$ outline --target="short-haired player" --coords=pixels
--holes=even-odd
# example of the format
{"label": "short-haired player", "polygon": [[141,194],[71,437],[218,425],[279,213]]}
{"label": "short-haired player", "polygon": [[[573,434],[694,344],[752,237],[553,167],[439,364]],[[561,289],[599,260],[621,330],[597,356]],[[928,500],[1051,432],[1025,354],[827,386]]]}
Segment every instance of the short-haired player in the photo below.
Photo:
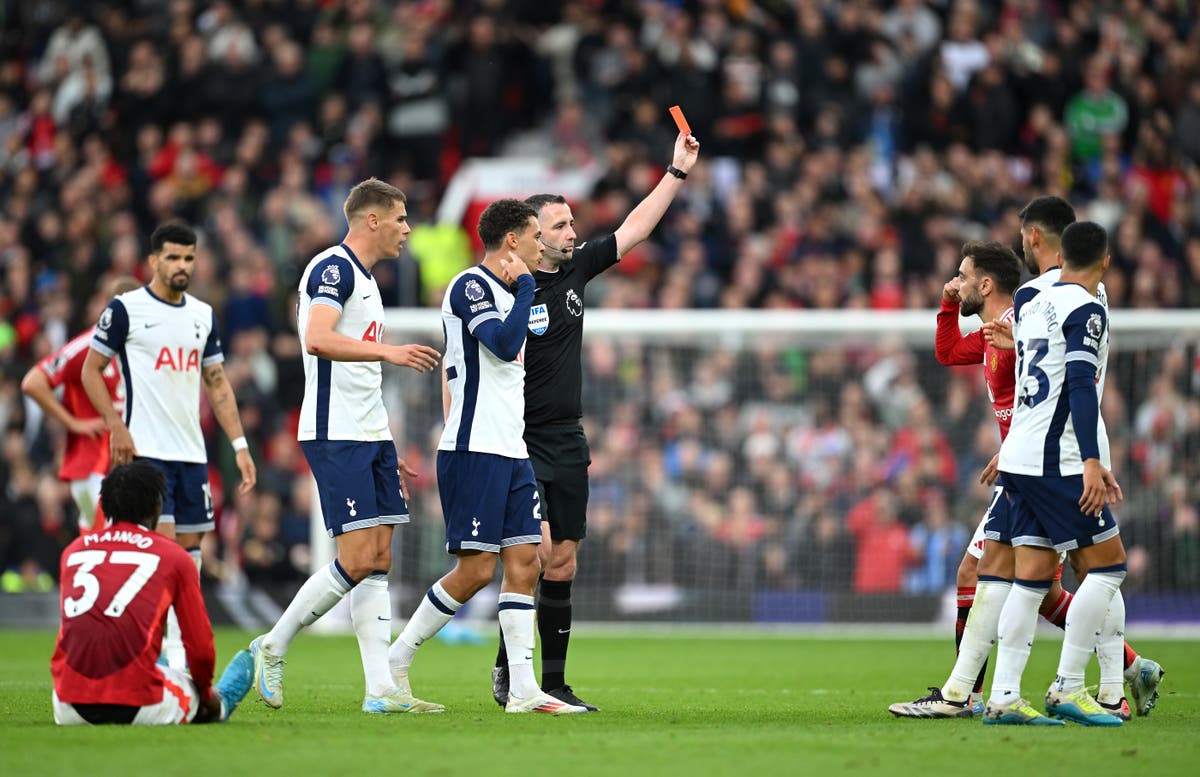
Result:
{"label": "short-haired player", "polygon": [[362,711],[372,713],[441,712],[441,706],[421,701],[391,682],[388,664],[392,614],[388,586],[394,526],[409,521],[404,478],[418,475],[397,455],[382,394],[382,363],[406,367],[425,373],[436,367],[439,352],[425,345],[394,345],[383,343],[384,307],[372,269],[381,261],[398,258],[410,232],[404,192],[372,177],[354,186],[343,205],[349,229],[341,243],[318,254],[309,262],[300,279],[297,306],[306,382],[297,437],[316,481],[325,528],[337,545],[337,558],[307,579],[271,630],[253,640],[250,647],[255,663],[255,686],[262,701],[271,709],[283,706],[283,663],[292,641],[303,627],[310,625],[350,594],[353,625],[360,649],[366,685]]}
{"label": "short-haired player", "polygon": [[[1105,229],[1091,222],[1076,222],[1065,229],[1060,240],[1063,268],[1057,282],[1037,294],[1016,299],[1014,335],[1018,353],[1017,392],[1012,431],[1000,449],[1001,481],[1013,500],[1013,538],[1016,578],[999,618],[997,664],[991,694],[983,713],[984,723],[1022,725],[1060,724],[1064,718],[1086,725],[1119,726],[1123,720],[1102,708],[1084,687],[1085,668],[1097,646],[1118,638],[1124,633],[1124,605],[1119,590],[1126,573],[1126,557],[1116,521],[1107,504],[1121,499],[1121,490],[1109,468],[1108,446],[1100,420],[1100,382],[1107,354],[1107,308],[1096,298],[1100,281],[1110,262]],[[1045,710],[1058,721],[1041,716],[1021,697],[1020,680],[1035,636],[1036,605],[1047,589],[1061,551],[1075,550],[1088,573],[1072,603],[1056,677],[1045,697]]]}
{"label": "short-haired player", "polygon": [[498,558],[504,570],[498,609],[512,683],[505,710],[514,713],[586,713],[586,707],[568,704],[540,690],[532,666],[535,640],[534,592],[539,570],[537,547],[542,537],[539,499],[534,473],[523,437],[525,409],[525,343],[535,283],[531,274],[545,250],[535,210],[526,203],[506,198],[489,204],[480,217],[478,231],[486,252],[482,262],[452,279],[441,307],[447,346],[443,374],[443,403],[446,421],[438,452],[438,483],[446,530],[446,549],[457,558],[455,568],[432,585],[392,647],[390,659],[395,685],[408,687],[410,666],[419,647],[449,623],[458,609],[492,580]]}
{"label": "short-haired player", "polygon": [[[160,225],[151,235],[149,261],[152,277],[148,285],[115,297],[101,313],[81,372],[81,381],[94,408],[102,416],[109,431],[111,463],[118,466],[136,457],[148,460],[163,472],[168,487],[157,531],[177,540],[192,557],[198,571],[201,563],[200,539],[215,527],[205,445],[200,423],[200,394],[202,387],[219,424],[232,443],[242,480],[239,491],[246,494],[256,483],[256,471],[240,423],[235,395],[223,372],[224,357],[213,308],[187,292],[197,259],[197,233],[185,223],[174,221]],[[124,415],[114,409],[103,373],[117,356],[125,382]],[[163,652],[172,667],[181,668],[185,661],[174,618],[170,615]]]}
{"label": "short-haired player", "polygon": [[[234,655],[218,682],[212,683],[215,655],[212,631],[192,559],[178,544],[154,531],[166,494],[166,481],[160,469],[144,459],[116,466],[102,481],[101,494],[111,525],[74,540],[61,556],[60,627],[51,664],[53,717],[59,725],[110,724],[163,725],[226,721],[250,688],[253,661],[245,649]],[[186,671],[156,663],[168,607],[176,609],[187,654]]]}

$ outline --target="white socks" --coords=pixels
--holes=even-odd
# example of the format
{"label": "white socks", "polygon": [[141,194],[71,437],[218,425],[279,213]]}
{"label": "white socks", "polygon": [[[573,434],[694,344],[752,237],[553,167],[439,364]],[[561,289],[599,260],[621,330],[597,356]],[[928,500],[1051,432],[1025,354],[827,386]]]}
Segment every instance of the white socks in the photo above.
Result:
{"label": "white socks", "polygon": [[1006,705],[1020,698],[1021,677],[1031,651],[1040,605],[1050,586],[1050,580],[1036,581],[1018,579],[1014,582],[999,617],[997,659],[989,702]]}
{"label": "white socks", "polygon": [[276,624],[264,638],[262,644],[270,652],[279,656],[285,655],[292,640],[302,627],[310,625],[331,609],[354,587],[355,583],[335,559],[330,565],[314,573],[302,586]]}
{"label": "white socks", "polygon": [[462,605],[446,593],[439,580],[433,584],[397,639],[392,644],[388,655],[392,684],[407,691],[407,674],[417,650],[421,644],[432,637],[447,624]]}
{"label": "white socks", "polygon": [[941,690],[943,697],[950,701],[961,702],[967,701],[974,688],[979,672],[996,641],[1000,616],[1006,600],[1012,587],[1012,581],[984,576],[980,578],[959,648],[959,654],[949,678]]}
{"label": "white socks", "polygon": [[535,639],[535,608],[533,596],[514,593],[501,593],[499,597],[498,614],[508,659],[510,687],[510,694],[521,699],[529,698],[540,692],[533,670],[533,655]]}
{"label": "white socks", "polygon": [[170,668],[183,673],[188,670],[186,654],[182,641],[181,632],[175,609],[173,605],[168,608],[167,617],[162,643],[162,653]]}
{"label": "white socks", "polygon": [[197,546],[191,548],[187,548],[187,552],[192,559],[197,569],[197,574],[199,574],[202,566],[202,552],[201,547]]}
{"label": "white socks", "polygon": [[1097,700],[1105,703],[1116,704],[1124,694],[1124,644],[1125,606],[1122,593],[1119,589],[1113,597],[1103,623],[1096,651],[1100,670],[1100,687]]}
{"label": "white socks", "polygon": [[[172,605],[168,610],[162,645],[162,652],[170,668],[183,672],[187,672],[188,668],[186,652],[182,642],[182,635],[175,610]],[[193,561],[199,574],[202,563],[201,550],[199,546],[186,549]]]}
{"label": "white socks", "polygon": [[[1123,644],[1124,618],[1123,598],[1113,615],[1113,622],[1105,621],[1126,574],[1125,564],[1090,571],[1077,591],[1067,614],[1064,640],[1054,688],[1061,692],[1072,693],[1083,688],[1086,666],[1099,641],[1104,635],[1104,625],[1121,632],[1120,640]],[[1123,679],[1119,669],[1123,656],[1123,647],[1117,647],[1117,682]],[[1108,676],[1110,684],[1114,681],[1111,666],[1106,673],[1102,664],[1102,673]],[[1109,639],[1117,638],[1110,633]],[[1115,622],[1119,616],[1119,627]]]}
{"label": "white socks", "polygon": [[367,695],[381,696],[393,686],[389,669],[388,655],[391,638],[391,604],[388,592],[388,579],[386,571],[375,570],[351,591],[351,613],[353,626],[359,645],[366,682]]}

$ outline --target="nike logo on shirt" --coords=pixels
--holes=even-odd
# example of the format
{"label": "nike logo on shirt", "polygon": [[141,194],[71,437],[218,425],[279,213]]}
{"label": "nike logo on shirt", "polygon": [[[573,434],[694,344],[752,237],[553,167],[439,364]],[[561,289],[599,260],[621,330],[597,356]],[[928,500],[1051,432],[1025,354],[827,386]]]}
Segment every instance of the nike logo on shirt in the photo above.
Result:
{"label": "nike logo on shirt", "polygon": [[144,324],[144,328],[151,328],[159,325],[162,322],[156,322],[154,323],[146,323]]}

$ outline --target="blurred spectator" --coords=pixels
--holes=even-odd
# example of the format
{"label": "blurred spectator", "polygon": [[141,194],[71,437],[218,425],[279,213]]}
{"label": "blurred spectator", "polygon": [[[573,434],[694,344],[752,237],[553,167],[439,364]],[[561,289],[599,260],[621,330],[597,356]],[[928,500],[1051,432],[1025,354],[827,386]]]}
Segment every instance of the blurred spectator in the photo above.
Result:
{"label": "blurred spectator", "polygon": [[1107,135],[1120,135],[1125,129],[1128,119],[1128,108],[1125,99],[1109,87],[1108,65],[1102,57],[1098,56],[1088,62],[1084,75],[1084,90],[1076,95],[1068,102],[1065,117],[1066,127],[1071,137],[1073,150],[1076,156],[1083,161],[1092,161],[1100,156],[1102,138]]}
{"label": "blurred spectator", "polygon": [[[437,305],[446,280],[471,261],[472,224],[436,218],[451,178],[465,157],[536,153],[595,184],[572,204],[581,241],[613,229],[661,175],[674,131],[662,107],[681,103],[704,146],[701,162],[653,236],[593,289],[593,307],[927,309],[956,268],[960,243],[986,235],[1019,247],[1017,212],[1035,194],[1058,193],[1111,229],[1114,265],[1105,280],[1113,308],[1200,307],[1200,26],[1194,6],[1143,0],[1072,4],[852,0],[840,3],[563,3],[190,0],[170,3],[10,3],[14,45],[0,52],[0,473],[0,562],[13,586],[40,586],[73,523],[66,498],[47,484],[62,437],[22,405],[15,381],[35,359],[96,320],[87,308],[108,278],[141,270],[145,237],[160,220],[182,216],[202,228],[205,271],[195,279],[217,310],[252,447],[262,453],[263,487],[255,499],[230,506],[212,570],[234,578],[240,565],[267,581],[307,564],[308,481],[293,441],[302,376],[295,324],[295,282],[306,260],[340,236],[344,193],[361,178],[377,174],[406,190],[414,229],[403,259],[379,272],[387,303]],[[717,568],[743,584],[834,591],[937,591],[960,531],[972,528],[987,495],[973,481],[997,443],[978,383],[929,368],[927,347],[883,335],[868,343],[795,341],[768,334],[750,341],[677,342],[668,350],[638,338],[587,338],[584,355],[596,498],[590,548],[606,581],[679,582],[706,590]],[[1177,346],[1132,344],[1114,352],[1103,404],[1129,500],[1121,515],[1130,537],[1131,581],[1150,590],[1196,587],[1196,481],[1200,475],[1200,368],[1193,333],[1180,332]],[[425,456],[441,415],[437,391],[404,383],[393,400],[405,408],[398,443]],[[437,517],[436,491],[414,492],[413,514]],[[206,413],[210,459],[220,468],[228,452]]]}

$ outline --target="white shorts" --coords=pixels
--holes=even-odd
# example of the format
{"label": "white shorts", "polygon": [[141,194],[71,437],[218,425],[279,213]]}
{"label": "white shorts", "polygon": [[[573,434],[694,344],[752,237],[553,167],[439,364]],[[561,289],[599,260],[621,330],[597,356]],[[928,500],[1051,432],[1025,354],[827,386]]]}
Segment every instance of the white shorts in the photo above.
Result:
{"label": "white shorts", "polygon": [[[132,725],[177,725],[191,722],[197,713],[199,704],[196,689],[190,677],[183,673],[166,666],[155,665],[163,680],[163,698],[159,703],[141,707],[133,721]],[[88,723],[70,703],[63,702],[52,692],[53,715],[57,725],[88,725]]]}
{"label": "white shorts", "polygon": [[986,510],[974,533],[966,550],[966,552],[977,560],[981,560],[984,554],[985,533],[985,529],[988,519],[988,513]]}
{"label": "white shorts", "polygon": [[73,499],[79,511],[79,524],[82,528],[89,529],[94,528],[97,509],[99,505],[101,485],[104,476],[93,472],[87,479],[69,481],[69,488]]}

